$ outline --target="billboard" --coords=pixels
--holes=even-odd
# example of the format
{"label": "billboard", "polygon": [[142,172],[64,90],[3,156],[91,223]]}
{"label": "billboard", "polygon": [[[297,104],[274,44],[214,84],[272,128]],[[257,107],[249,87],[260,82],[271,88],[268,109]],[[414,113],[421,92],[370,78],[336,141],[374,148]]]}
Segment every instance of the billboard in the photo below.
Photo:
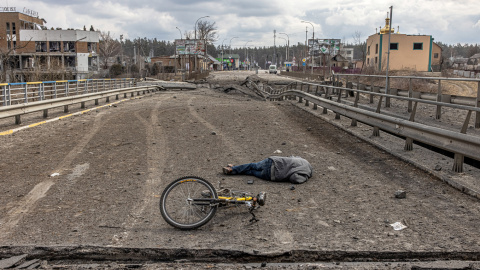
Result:
{"label": "billboard", "polygon": [[177,55],[201,55],[205,54],[205,45],[204,40],[198,40],[182,39],[180,40],[176,39],[175,42],[176,51]]}
{"label": "billboard", "polygon": [[341,39],[308,39],[309,53],[312,54],[316,55],[320,54],[331,54],[335,55],[339,53],[341,46]]}

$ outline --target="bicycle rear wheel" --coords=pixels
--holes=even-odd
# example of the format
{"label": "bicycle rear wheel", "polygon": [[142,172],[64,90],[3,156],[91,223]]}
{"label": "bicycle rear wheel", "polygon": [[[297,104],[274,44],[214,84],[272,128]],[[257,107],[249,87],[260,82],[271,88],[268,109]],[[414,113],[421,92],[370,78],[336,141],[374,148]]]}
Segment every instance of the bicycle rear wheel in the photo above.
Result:
{"label": "bicycle rear wheel", "polygon": [[163,192],[160,201],[160,212],[167,223],[177,228],[184,229],[195,229],[205,224],[211,220],[215,214],[217,209],[217,204],[213,204],[208,202],[195,202],[195,199],[208,199],[206,198],[218,199],[214,186],[206,180],[199,177],[189,176],[177,179],[168,185]]}

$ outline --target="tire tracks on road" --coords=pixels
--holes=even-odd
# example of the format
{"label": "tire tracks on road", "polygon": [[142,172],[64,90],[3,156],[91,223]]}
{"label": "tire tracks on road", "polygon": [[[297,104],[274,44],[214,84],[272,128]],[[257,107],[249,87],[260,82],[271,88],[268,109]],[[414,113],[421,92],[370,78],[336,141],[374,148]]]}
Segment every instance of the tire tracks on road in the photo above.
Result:
{"label": "tire tracks on road", "polygon": [[[11,208],[6,215],[0,219],[0,240],[6,239],[13,229],[23,217],[35,208],[36,202],[45,197],[50,188],[61,178],[57,178],[49,177],[49,178],[39,183],[26,195],[19,201],[13,202],[8,205],[7,208]],[[64,158],[56,167],[53,171],[61,174],[63,171],[72,166],[72,162],[81,152],[83,148],[87,145],[103,124],[101,120],[105,112],[101,112],[95,116],[93,127]]]}
{"label": "tire tracks on road", "polygon": [[144,118],[137,112],[134,113],[135,117],[144,125],[145,129],[148,173],[146,181],[142,188],[140,195],[142,199],[135,206],[123,226],[124,230],[121,234],[116,234],[112,236],[112,245],[119,247],[123,246],[130,233],[137,225],[141,221],[144,216],[151,216],[155,215],[155,211],[159,212],[156,205],[157,201],[156,195],[160,192],[159,188],[162,183],[162,175],[166,162],[166,153],[168,153],[168,148],[165,134],[163,129],[158,124],[158,117],[161,112],[160,109],[162,102],[171,97],[169,96],[162,96],[151,111],[150,114],[149,121]]}

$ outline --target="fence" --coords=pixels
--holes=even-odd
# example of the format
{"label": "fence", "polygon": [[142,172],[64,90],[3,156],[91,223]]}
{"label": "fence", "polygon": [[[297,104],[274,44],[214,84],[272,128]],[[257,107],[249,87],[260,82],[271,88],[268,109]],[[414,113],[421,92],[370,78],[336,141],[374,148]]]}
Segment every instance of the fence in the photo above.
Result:
{"label": "fence", "polygon": [[[408,112],[412,111],[413,98],[418,99],[430,100],[438,102],[436,105],[436,111],[435,116],[437,120],[441,118],[442,103],[470,106],[480,108],[480,79],[433,77],[401,76],[388,76],[389,80],[394,79],[403,79],[408,80],[408,90],[392,88],[386,83],[384,88],[373,85],[373,79],[376,78],[385,79],[385,76],[377,75],[363,75],[341,74],[334,74],[334,80],[337,84],[343,76],[347,84],[350,82],[357,82],[357,89],[367,90],[378,93],[382,92],[386,94],[385,101],[385,106],[390,107],[390,95],[397,96],[402,96],[412,98],[408,103]],[[477,90],[476,97],[457,96],[444,93],[442,87],[442,81],[460,81],[473,82],[477,83]],[[433,94],[416,91],[413,91],[412,82],[414,80],[429,80],[437,82],[437,93]],[[480,111],[475,111],[475,128],[480,128]],[[370,87],[365,84],[359,83],[360,78],[372,79]],[[371,102],[373,102],[373,94],[370,97]]]}
{"label": "fence", "polygon": [[[300,103],[304,98],[306,107],[312,102],[315,110],[319,106],[323,107],[323,113],[326,114],[328,109],[335,112],[337,120],[342,115],[352,119],[352,126],[356,126],[358,121],[364,123],[373,127],[373,136],[379,136],[379,131],[383,130],[401,137],[405,138],[405,151],[409,151],[413,149],[413,142],[416,141],[450,152],[454,154],[454,162],[452,170],[456,172],[462,172],[465,156],[480,161],[480,140],[478,137],[466,134],[468,125],[472,112],[480,114],[480,107],[460,105],[445,103],[440,101],[422,100],[418,94],[413,97],[406,97],[396,96],[375,91],[367,91],[365,88],[353,89],[353,83],[348,83],[346,88],[335,86],[339,84],[338,79],[331,85],[326,85],[311,83],[294,82],[283,89],[270,91],[270,99],[280,99],[298,96]],[[463,125],[459,131],[452,131],[429,125],[416,122],[417,104],[422,103],[438,106],[436,108],[446,107],[450,107],[454,109],[467,111],[466,118]],[[385,114],[381,110],[382,100],[387,98],[393,98],[401,100],[405,100],[415,103],[408,119]],[[378,103],[376,109],[368,110],[362,107],[359,103],[361,93],[370,95],[370,100],[373,104],[373,96],[378,97]],[[355,98],[352,104],[344,104],[343,100],[349,97],[351,92]]]}
{"label": "fence", "polygon": [[133,87],[135,83],[135,79],[126,78],[122,79],[94,79],[74,80],[56,81],[34,82],[12,83],[6,83],[0,84],[1,89],[0,96],[0,106],[7,106],[51,99],[81,95],[92,93],[104,92],[121,88]]}

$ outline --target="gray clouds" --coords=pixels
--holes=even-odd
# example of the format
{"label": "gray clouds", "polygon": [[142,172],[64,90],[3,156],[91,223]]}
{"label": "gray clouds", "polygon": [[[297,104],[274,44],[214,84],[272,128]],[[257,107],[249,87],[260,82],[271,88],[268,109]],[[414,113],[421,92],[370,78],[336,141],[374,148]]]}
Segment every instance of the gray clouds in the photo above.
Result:
{"label": "gray clouds", "polygon": [[[305,0],[300,1],[286,0],[250,0],[238,1],[218,0],[214,1],[178,0],[161,0],[157,1],[137,0],[102,0],[69,1],[59,0],[18,0],[8,2],[9,6],[15,6],[19,11],[25,7],[36,11],[48,22],[47,27],[56,27],[82,29],[84,25],[88,28],[92,25],[97,29],[111,32],[116,39],[122,34],[127,38],[147,37],[162,40],[172,40],[179,37],[177,27],[183,31],[193,31],[195,22],[198,18],[209,15],[208,20],[217,23],[219,38],[218,44],[235,36],[240,37],[232,42],[234,46],[244,46],[246,41],[253,40],[248,46],[273,46],[273,30],[287,33],[290,38],[290,45],[305,41],[305,28],[308,27],[308,36],[311,37],[312,31],[310,24],[300,23],[301,20],[311,21],[315,28],[315,36],[321,38],[339,38],[352,42],[352,37],[356,31],[361,33],[364,40],[370,35],[375,33],[375,28],[383,27],[390,6],[394,5],[393,22],[394,27],[400,26],[400,33],[431,35],[438,41],[449,44],[462,43],[479,43],[480,23],[480,12],[476,0],[455,1],[451,0],[396,0],[353,0],[331,1]],[[0,0],[0,6],[6,6],[7,0]],[[281,45],[284,40],[277,40]]]}

